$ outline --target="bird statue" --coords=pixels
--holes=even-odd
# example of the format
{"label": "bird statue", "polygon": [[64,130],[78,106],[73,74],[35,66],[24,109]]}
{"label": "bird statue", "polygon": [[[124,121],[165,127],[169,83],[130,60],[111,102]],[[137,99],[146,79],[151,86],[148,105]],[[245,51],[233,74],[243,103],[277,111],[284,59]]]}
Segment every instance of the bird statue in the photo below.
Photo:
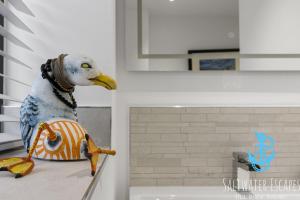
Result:
{"label": "bird statue", "polygon": [[105,154],[114,155],[117,153],[113,150],[105,150],[97,147],[92,139],[84,128],[78,123],[76,110],[77,104],[73,96],[73,93],[76,85],[81,86],[90,86],[94,85],[101,86],[109,90],[115,90],[117,86],[115,81],[110,77],[97,70],[93,60],[87,57],[63,54],[57,58],[51,59],[41,66],[41,73],[33,83],[30,94],[26,97],[21,107],[20,114],[20,126],[22,138],[25,147],[28,153],[27,157],[19,158],[19,157],[0,159],[0,171],[8,171],[14,174],[16,178],[23,177],[32,171],[34,164],[32,157],[40,159],[69,161],[70,160],[82,160],[89,159],[91,164],[91,174],[94,175],[96,170],[99,154]]}

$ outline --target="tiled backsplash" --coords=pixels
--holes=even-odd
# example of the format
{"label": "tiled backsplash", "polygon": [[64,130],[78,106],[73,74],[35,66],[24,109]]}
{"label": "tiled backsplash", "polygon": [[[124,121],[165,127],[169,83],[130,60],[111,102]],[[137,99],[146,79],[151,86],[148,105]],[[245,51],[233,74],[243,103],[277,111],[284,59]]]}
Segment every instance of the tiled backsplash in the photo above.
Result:
{"label": "tiled backsplash", "polygon": [[241,151],[245,152],[254,150],[254,146],[257,142],[255,132],[262,131],[266,134],[272,136],[276,142],[275,146],[276,158],[272,163],[269,171],[262,173],[252,173],[255,178],[300,178],[300,108],[228,108],[211,107],[207,108],[130,108],[130,186],[174,186],[178,185],[191,186],[198,186],[221,185],[223,178],[232,178],[232,152],[237,151]]}

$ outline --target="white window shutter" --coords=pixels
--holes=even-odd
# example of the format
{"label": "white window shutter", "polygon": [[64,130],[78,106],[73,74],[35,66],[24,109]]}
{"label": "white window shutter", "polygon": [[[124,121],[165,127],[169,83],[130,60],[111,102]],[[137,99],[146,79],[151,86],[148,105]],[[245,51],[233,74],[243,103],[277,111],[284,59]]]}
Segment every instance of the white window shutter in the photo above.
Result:
{"label": "white window shutter", "polygon": [[[6,2],[4,3],[0,2],[0,13],[4,18],[6,20],[13,24],[16,27],[33,35],[33,31],[13,12],[21,12],[34,17],[34,15],[31,11],[22,0],[7,0],[12,6],[7,6]],[[3,38],[8,40],[18,46],[22,48],[26,51],[34,52],[27,44],[17,37],[13,33],[9,31],[4,27],[0,25],[0,34]],[[4,51],[0,50],[0,56],[4,57],[4,58],[19,64],[18,67],[24,67],[32,72],[32,68],[28,65],[22,60],[13,56],[8,54],[4,49]],[[15,117],[4,114],[0,114],[0,122],[19,122],[19,117]],[[15,78],[9,76],[4,73],[0,73],[0,77],[2,77],[7,80],[13,81],[17,83],[21,84],[26,87],[30,87],[30,84],[24,82]],[[0,99],[13,102],[22,103],[22,100],[9,96],[5,94],[0,94]],[[9,9],[13,7],[16,10],[12,11]]]}

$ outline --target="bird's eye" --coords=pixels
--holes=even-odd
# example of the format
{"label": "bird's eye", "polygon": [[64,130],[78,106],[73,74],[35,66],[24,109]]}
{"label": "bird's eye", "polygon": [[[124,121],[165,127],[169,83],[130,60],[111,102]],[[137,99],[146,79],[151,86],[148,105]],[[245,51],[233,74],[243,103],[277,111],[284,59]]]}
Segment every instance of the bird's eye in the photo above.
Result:
{"label": "bird's eye", "polygon": [[89,69],[92,68],[90,64],[86,63],[82,63],[81,66],[81,67],[85,69]]}

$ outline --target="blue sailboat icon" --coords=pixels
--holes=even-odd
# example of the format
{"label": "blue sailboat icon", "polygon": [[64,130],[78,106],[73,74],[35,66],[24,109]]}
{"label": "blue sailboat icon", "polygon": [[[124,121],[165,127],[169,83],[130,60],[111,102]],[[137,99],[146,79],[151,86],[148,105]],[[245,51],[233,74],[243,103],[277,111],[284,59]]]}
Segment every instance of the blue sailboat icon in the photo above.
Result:
{"label": "blue sailboat icon", "polygon": [[252,165],[253,169],[257,172],[264,172],[270,169],[271,163],[273,159],[274,161],[275,156],[275,152],[274,148],[275,142],[273,138],[273,137],[265,135],[265,134],[261,132],[257,132],[256,135],[258,142],[255,146],[255,151],[253,155],[249,150],[248,153],[248,158]]}

